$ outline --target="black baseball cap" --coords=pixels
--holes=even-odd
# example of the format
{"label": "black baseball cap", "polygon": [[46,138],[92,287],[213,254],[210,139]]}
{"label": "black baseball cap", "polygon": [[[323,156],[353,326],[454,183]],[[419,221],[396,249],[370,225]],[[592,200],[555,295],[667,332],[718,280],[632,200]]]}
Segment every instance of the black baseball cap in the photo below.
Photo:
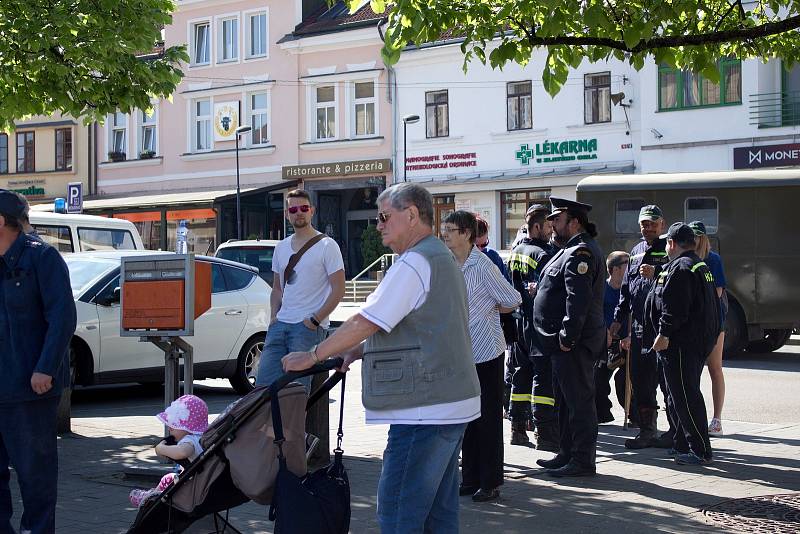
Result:
{"label": "black baseball cap", "polygon": [[690,227],[690,226],[682,222],[676,222],[671,225],[666,233],[659,236],[662,239],[671,239],[678,242],[684,243],[693,241],[695,237],[695,233]]}
{"label": "black baseball cap", "polygon": [[707,234],[707,230],[705,224],[701,221],[693,221],[689,223],[689,226],[693,231],[696,236],[701,236]]}
{"label": "black baseball cap", "polygon": [[0,189],[0,215],[10,216],[19,219],[27,216],[29,209],[27,201],[23,196],[15,192],[3,189]]}

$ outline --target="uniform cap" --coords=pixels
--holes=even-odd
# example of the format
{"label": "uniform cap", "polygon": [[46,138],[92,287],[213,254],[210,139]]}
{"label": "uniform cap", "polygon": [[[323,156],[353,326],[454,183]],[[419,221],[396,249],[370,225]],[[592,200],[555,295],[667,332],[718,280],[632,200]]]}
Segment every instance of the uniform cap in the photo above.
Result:
{"label": "uniform cap", "polygon": [[706,225],[701,221],[691,221],[688,225],[692,230],[696,236],[701,236],[707,234]]}
{"label": "uniform cap", "polygon": [[535,203],[537,204],[533,204],[527,209],[526,213],[526,217],[536,212],[546,211],[550,211],[550,209],[547,205],[543,204]]}
{"label": "uniform cap", "polygon": [[695,234],[691,228],[686,224],[682,222],[676,222],[671,225],[666,233],[659,236],[662,239],[671,239],[678,242],[684,243],[689,242],[694,240]]}
{"label": "uniform cap", "polygon": [[550,201],[552,206],[552,213],[546,218],[553,219],[561,212],[569,210],[580,212],[587,213],[593,209],[591,205],[572,200],[555,197],[550,197]]}
{"label": "uniform cap", "polygon": [[662,210],[656,205],[646,205],[641,208],[639,216],[639,222],[646,221],[644,220],[655,221],[660,219],[664,217],[663,216]]}
{"label": "uniform cap", "polygon": [[29,207],[26,200],[20,195],[14,192],[0,188],[0,215],[5,215],[19,219],[27,215]]}

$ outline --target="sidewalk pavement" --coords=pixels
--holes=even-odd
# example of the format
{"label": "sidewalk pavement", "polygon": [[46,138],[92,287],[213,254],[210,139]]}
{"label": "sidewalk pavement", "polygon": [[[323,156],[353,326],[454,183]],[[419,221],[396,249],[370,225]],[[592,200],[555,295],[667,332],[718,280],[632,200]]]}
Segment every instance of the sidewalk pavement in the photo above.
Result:
{"label": "sidewalk pavement", "polygon": [[[714,526],[701,509],[729,499],[800,492],[800,424],[760,424],[725,421],[726,437],[713,440],[716,464],[708,468],[679,467],[660,450],[626,451],[622,442],[635,432],[614,424],[599,427],[597,477],[556,480],[545,475],[534,460],[553,456],[524,447],[505,445],[505,480],[499,503],[475,504],[467,497],[461,498],[461,532],[543,533],[556,532],[671,532],[678,533],[731,531],[730,527]],[[79,392],[77,403],[73,404],[72,433],[59,439],[60,471],[57,532],[61,534],[126,532],[137,512],[128,502],[128,492],[135,487],[147,487],[150,483],[124,479],[122,472],[128,467],[157,466],[152,447],[163,429],[153,415],[161,409],[161,393],[155,389],[146,395],[125,395],[126,389],[98,394],[109,398],[98,402],[95,391]],[[375,516],[377,483],[388,426],[366,426],[360,399],[359,369],[357,364],[348,376],[343,447],[352,490],[352,533],[379,532]],[[250,503],[231,511],[232,523],[243,532],[273,532],[266,508]],[[223,380],[202,381],[194,392],[208,401],[211,413],[216,414],[235,398]],[[332,433],[338,420],[338,390],[332,391],[330,404]],[[21,505],[15,479],[11,481],[16,513],[13,524],[18,525]],[[510,436],[510,427],[506,424],[506,444]],[[621,411],[615,412],[618,421],[623,420]]]}

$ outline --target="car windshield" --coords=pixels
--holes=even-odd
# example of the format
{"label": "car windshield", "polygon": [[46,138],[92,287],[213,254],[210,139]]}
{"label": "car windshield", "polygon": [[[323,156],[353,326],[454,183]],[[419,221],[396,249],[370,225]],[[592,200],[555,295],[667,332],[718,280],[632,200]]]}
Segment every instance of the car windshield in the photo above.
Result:
{"label": "car windshield", "polygon": [[101,277],[119,265],[119,261],[94,258],[90,259],[77,257],[74,256],[65,258],[69,270],[71,286],[74,298],[76,297]]}
{"label": "car windshield", "polygon": [[215,255],[220,258],[246,264],[257,268],[262,279],[271,284],[273,278],[272,269],[272,260],[274,248],[270,247],[250,246],[243,246],[239,247],[228,247],[220,248]]}

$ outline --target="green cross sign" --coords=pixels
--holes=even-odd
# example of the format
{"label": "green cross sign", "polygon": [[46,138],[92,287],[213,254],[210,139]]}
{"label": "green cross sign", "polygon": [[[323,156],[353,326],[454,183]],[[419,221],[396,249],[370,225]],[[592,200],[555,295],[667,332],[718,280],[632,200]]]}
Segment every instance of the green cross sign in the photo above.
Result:
{"label": "green cross sign", "polygon": [[530,149],[528,144],[523,144],[520,146],[520,150],[516,151],[516,158],[520,161],[522,165],[529,165],[530,160],[533,158],[533,151]]}

